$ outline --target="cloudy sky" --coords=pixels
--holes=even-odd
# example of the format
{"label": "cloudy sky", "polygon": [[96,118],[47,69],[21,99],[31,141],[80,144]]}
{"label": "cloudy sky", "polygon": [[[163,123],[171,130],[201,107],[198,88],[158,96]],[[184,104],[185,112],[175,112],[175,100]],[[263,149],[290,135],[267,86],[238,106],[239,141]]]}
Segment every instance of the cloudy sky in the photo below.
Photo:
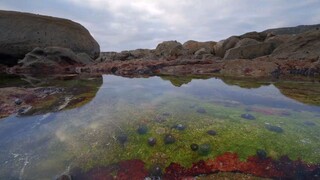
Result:
{"label": "cloudy sky", "polygon": [[295,26],[303,24],[313,24],[320,23],[320,0],[0,0],[0,9],[9,10],[21,11],[66,18],[80,23],[86,27],[100,44],[102,51],[117,51],[141,48],[155,48],[158,43],[167,40],[176,40],[182,43],[188,40],[207,41],[212,40],[217,41],[228,37],[232,35],[238,35],[250,31],[261,31],[270,28],[289,26]]}

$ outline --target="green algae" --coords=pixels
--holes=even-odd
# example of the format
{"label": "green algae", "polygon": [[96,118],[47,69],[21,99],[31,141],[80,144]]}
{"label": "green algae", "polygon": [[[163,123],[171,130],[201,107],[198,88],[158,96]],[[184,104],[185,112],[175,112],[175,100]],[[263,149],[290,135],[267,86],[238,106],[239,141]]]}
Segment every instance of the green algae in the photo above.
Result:
{"label": "green algae", "polygon": [[[140,159],[146,163],[148,168],[155,164],[159,164],[164,167],[168,166],[171,162],[175,162],[187,167],[200,160],[212,159],[227,152],[237,153],[242,161],[246,160],[250,156],[256,155],[257,150],[262,149],[266,151],[268,156],[277,159],[285,155],[294,160],[300,159],[308,163],[320,163],[320,156],[319,152],[315,151],[320,145],[318,133],[320,123],[313,113],[307,112],[291,112],[291,116],[266,115],[262,113],[254,112],[250,112],[257,118],[251,122],[240,117],[244,112],[245,106],[230,107],[226,107],[220,104],[212,103],[205,103],[196,99],[190,98],[168,97],[168,99],[163,99],[150,110],[144,109],[144,111],[136,107],[126,106],[122,106],[121,113],[116,114],[117,124],[121,129],[117,128],[107,137],[103,137],[109,141],[108,147],[103,146],[89,147],[84,148],[83,151],[88,151],[88,161],[82,162],[83,169],[90,169],[97,166],[103,166],[124,160],[135,159]],[[211,145],[209,153],[191,151],[190,146],[193,143]],[[128,141],[123,145],[117,142],[114,138],[120,132],[125,132],[128,136]],[[277,133],[268,131],[265,127],[266,124],[277,125],[284,129],[284,133]],[[164,144],[163,139],[166,133],[172,134],[175,138],[176,142],[172,144]],[[303,118],[307,118],[316,123],[315,127],[311,128],[303,125]],[[148,130],[146,134],[140,134],[135,130],[142,124],[146,124]],[[152,147],[148,145],[147,141],[149,137],[157,138],[157,144]],[[164,117],[165,121],[160,123],[153,120],[158,116],[163,116],[163,112],[171,115]],[[171,127],[178,123],[185,125],[187,129],[180,131]],[[196,112],[196,107],[204,107],[207,113],[201,114]],[[218,133],[214,137],[207,134],[209,129],[213,129]]]}

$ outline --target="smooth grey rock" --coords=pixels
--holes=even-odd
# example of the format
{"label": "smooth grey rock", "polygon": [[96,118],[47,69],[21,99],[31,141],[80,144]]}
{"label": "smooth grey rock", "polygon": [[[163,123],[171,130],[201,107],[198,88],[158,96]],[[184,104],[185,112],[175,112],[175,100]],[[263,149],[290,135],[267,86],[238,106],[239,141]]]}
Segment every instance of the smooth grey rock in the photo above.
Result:
{"label": "smooth grey rock", "polygon": [[70,49],[76,53],[86,53],[93,59],[98,58],[100,51],[99,45],[86,28],[79,24],[70,20],[59,18],[20,12],[6,11],[0,10],[0,64],[15,65],[18,59],[20,59],[37,47],[44,48],[50,46],[56,46]]}

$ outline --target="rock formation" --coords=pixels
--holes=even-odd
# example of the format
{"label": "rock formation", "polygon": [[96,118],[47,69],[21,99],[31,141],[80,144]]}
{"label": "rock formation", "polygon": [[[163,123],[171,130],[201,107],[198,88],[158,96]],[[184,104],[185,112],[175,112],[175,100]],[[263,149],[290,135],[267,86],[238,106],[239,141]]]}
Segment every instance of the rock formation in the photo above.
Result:
{"label": "rock formation", "polygon": [[22,58],[36,47],[44,48],[50,46],[54,46],[68,48],[77,53],[87,53],[93,60],[99,56],[100,50],[99,45],[86,29],[81,25],[70,20],[46,16],[10,11],[0,11],[0,64],[13,65],[17,64],[17,60]]}

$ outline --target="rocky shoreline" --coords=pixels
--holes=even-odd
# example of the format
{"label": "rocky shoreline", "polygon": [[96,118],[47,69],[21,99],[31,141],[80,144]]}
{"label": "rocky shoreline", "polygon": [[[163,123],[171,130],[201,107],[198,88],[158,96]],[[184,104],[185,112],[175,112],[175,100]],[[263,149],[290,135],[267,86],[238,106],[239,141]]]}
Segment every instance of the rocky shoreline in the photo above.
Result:
{"label": "rocky shoreline", "polygon": [[[10,37],[5,39],[0,45],[2,49],[0,53],[0,72],[12,74],[81,74],[85,73],[96,74],[114,74],[124,76],[149,75],[176,75],[180,76],[189,75],[206,75],[238,77],[268,77],[276,78],[297,75],[309,77],[320,77],[320,24],[266,30],[262,32],[249,32],[239,36],[232,36],[218,42],[211,41],[201,42],[190,40],[182,44],[176,41],[166,41],[157,45],[156,49],[141,49],[118,52],[101,52],[98,44],[86,29],[79,24],[68,20],[26,13],[0,11],[0,15],[4,18],[0,22],[0,27],[5,27],[2,34],[8,33],[14,27],[10,27],[10,22],[14,21],[22,27],[19,32],[10,33]],[[25,32],[34,29],[39,29],[30,36],[24,36]],[[79,34],[73,39],[67,37],[72,34]],[[25,21],[29,22],[29,26],[25,28]],[[14,19],[20,16],[24,21]],[[58,31],[63,25],[64,31]],[[49,19],[53,24],[48,24]],[[21,53],[25,54],[23,59]],[[16,37],[11,37],[14,33]],[[15,60],[10,60],[15,56]],[[15,43],[23,41],[24,43]]]}

